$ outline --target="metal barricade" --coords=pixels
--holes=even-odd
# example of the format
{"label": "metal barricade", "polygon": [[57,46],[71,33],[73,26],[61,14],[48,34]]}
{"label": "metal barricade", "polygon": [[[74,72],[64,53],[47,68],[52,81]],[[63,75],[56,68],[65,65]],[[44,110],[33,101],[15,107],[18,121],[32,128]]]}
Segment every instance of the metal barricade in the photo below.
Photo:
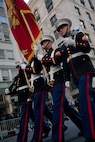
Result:
{"label": "metal barricade", "polygon": [[20,122],[20,117],[18,118],[11,119],[0,121],[0,138],[3,139],[4,137],[8,137],[9,135],[13,135],[18,133]]}

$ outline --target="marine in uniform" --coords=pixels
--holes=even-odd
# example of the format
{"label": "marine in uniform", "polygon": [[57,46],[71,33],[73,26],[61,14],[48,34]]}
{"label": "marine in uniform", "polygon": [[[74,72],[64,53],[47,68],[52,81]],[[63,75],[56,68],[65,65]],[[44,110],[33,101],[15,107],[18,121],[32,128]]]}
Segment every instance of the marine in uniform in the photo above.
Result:
{"label": "marine in uniform", "polygon": [[[21,63],[19,61],[16,66],[16,67],[18,70],[18,74],[14,79],[13,83],[11,85],[8,89],[5,89],[5,94],[14,94],[14,92],[17,92],[18,96],[18,102],[21,107],[21,112],[20,127],[19,132],[17,138],[17,142],[27,142],[28,132],[28,126],[29,116],[31,109],[31,103],[32,105],[31,99],[28,99],[28,96],[30,96],[30,94],[26,80],[25,76],[24,71],[21,67]],[[25,64],[22,65],[26,66]]]}
{"label": "marine in uniform", "polygon": [[26,68],[26,72],[30,70],[29,76],[30,75],[29,79],[29,83],[30,83],[29,89],[31,92],[30,98],[34,97],[33,98],[34,104],[34,132],[33,137],[31,141],[32,142],[42,142],[43,125],[44,115],[44,99],[45,95],[44,86],[44,79],[42,75],[42,65],[40,61],[38,60],[36,56],[34,56],[34,57],[31,61],[30,63],[30,67]]}
{"label": "marine in uniform", "polygon": [[[80,104],[80,109],[82,121],[83,135],[84,138],[86,138],[86,142],[90,142],[95,141],[95,105],[93,97],[93,91],[92,84],[93,76],[95,76],[95,70],[93,65],[87,53],[89,53],[91,48],[89,43],[88,40],[88,39],[84,33],[80,31],[75,35],[74,39],[71,39],[70,35],[71,33],[71,29],[72,23],[70,19],[63,18],[63,19],[58,20],[56,26],[59,33],[63,38],[63,44],[61,48],[61,52],[60,52],[63,59],[64,63],[65,74],[70,77],[70,74],[71,72],[72,76],[74,82],[77,86],[79,90]],[[70,81],[69,79],[68,81]]]}
{"label": "marine in uniform", "polygon": [[39,54],[37,55],[40,59],[46,70],[47,74],[47,84],[51,86],[52,90],[51,89],[53,101],[53,109],[52,126],[52,142],[60,142],[64,141],[63,124],[63,115],[64,109],[63,111],[64,107],[64,95],[65,91],[64,80],[63,69],[62,71],[60,63],[55,64],[54,60],[53,59],[54,53],[54,49],[52,47],[52,43],[54,42],[54,38],[52,36],[48,35],[44,35],[41,40],[41,44],[43,49],[45,49],[45,55],[41,57]]}

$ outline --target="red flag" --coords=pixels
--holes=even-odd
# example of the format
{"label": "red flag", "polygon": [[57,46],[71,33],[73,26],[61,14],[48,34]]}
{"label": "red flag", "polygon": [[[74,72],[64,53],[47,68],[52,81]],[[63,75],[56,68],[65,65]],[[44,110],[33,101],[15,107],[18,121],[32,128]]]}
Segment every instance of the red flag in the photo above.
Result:
{"label": "red flag", "polygon": [[22,0],[5,0],[6,5],[7,9],[7,13],[11,29],[12,33],[13,33],[14,37],[16,40],[21,51],[24,55],[24,56],[28,61],[31,60],[31,59],[34,55],[33,45],[37,42],[41,35],[41,31],[39,27],[35,18],[35,17],[30,9],[26,3]]}

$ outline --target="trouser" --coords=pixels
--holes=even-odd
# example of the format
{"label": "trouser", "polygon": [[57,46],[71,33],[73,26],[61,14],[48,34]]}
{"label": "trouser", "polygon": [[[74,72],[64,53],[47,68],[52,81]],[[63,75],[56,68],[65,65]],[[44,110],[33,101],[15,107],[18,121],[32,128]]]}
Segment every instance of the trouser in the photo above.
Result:
{"label": "trouser", "polygon": [[[53,112],[49,109],[47,105],[45,103],[44,114],[51,122],[52,120],[52,114]],[[50,130],[50,125],[44,121],[43,124],[43,133],[48,132],[46,131]],[[31,113],[29,118],[34,122],[34,110],[35,109],[31,108]]]}
{"label": "trouser", "polygon": [[93,97],[92,84],[92,76],[89,74],[82,76],[79,78],[78,86],[80,99],[80,110],[82,119],[83,133],[84,138],[86,138],[95,139],[95,105]]}
{"label": "trouser", "polygon": [[82,126],[81,115],[75,108],[75,106],[71,105],[69,105],[65,97],[64,110],[65,114],[69,117],[74,124],[80,129],[81,132],[82,130]]}
{"label": "trouser", "polygon": [[42,131],[43,127],[43,118],[44,114],[43,116],[44,110],[44,92],[37,92],[39,93],[35,93],[34,98],[34,134],[32,140],[32,141],[41,142],[42,142],[42,133],[43,129]]}
{"label": "trouser", "polygon": [[31,102],[26,102],[21,104],[21,114],[20,127],[19,133],[17,138],[17,142],[27,142],[28,131],[28,127],[29,115],[31,110],[31,106],[32,102],[30,101]]}
{"label": "trouser", "polygon": [[44,114],[50,121],[52,124],[52,120],[53,112],[51,109],[50,110],[46,104],[45,103]]}
{"label": "trouser", "polygon": [[54,87],[52,91],[53,105],[53,116],[52,125],[53,123],[52,130],[52,142],[64,142],[63,127],[63,113],[64,115],[63,109],[63,105],[64,99],[65,89],[64,85],[58,85]]}
{"label": "trouser", "polygon": [[[69,105],[69,104],[67,100],[65,96],[64,103],[64,111],[65,113],[72,121],[80,130],[81,132],[82,130],[82,126],[81,119],[81,115],[76,109],[74,105]],[[51,124],[52,122],[53,111],[48,108],[46,104],[45,107],[44,115],[50,120]],[[64,130],[64,126],[63,124],[63,128]]]}

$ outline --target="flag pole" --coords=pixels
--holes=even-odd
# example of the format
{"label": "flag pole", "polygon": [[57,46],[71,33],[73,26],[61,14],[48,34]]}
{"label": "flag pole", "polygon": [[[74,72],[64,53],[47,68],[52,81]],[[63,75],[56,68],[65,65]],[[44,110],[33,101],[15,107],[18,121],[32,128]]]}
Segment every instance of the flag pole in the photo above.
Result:
{"label": "flag pole", "polygon": [[[30,29],[30,28],[24,15],[21,9],[20,11],[22,16],[28,30],[30,35],[33,42],[34,43],[36,43],[33,35],[31,30]],[[43,70],[46,76],[48,77],[48,74],[44,65],[42,63]]]}
{"label": "flag pole", "polygon": [[[24,73],[26,80],[28,86],[30,87],[29,80],[25,71],[26,70],[22,70],[24,71]],[[23,58],[23,56],[18,46],[19,53],[22,60]]]}
{"label": "flag pole", "polygon": [[32,32],[30,28],[24,15],[21,9],[20,11],[22,16],[28,30],[31,38],[33,42],[34,44],[35,42],[35,40]]}

